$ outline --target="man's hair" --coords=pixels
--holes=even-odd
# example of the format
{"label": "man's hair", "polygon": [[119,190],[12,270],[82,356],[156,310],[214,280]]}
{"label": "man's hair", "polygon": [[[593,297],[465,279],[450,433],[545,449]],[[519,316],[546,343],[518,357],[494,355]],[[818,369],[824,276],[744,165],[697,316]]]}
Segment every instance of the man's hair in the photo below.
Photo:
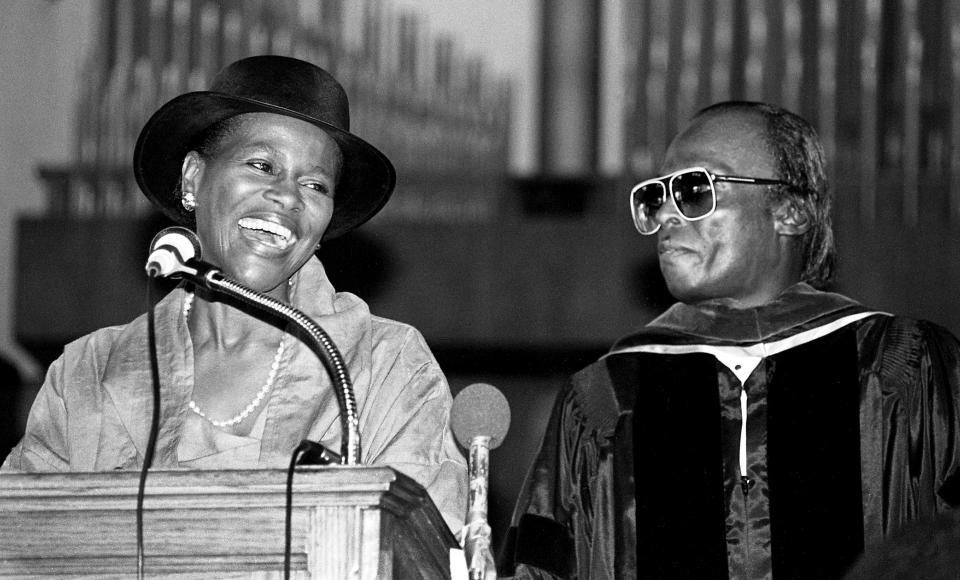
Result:
{"label": "man's hair", "polygon": [[835,250],[831,211],[832,198],[825,168],[823,148],[815,129],[803,118],[782,108],[759,102],[729,101],[715,104],[703,109],[696,114],[695,118],[731,113],[737,113],[757,115],[764,120],[764,134],[766,143],[776,162],[777,179],[787,182],[791,186],[773,186],[770,191],[777,201],[785,201],[793,205],[800,214],[808,220],[811,228],[801,237],[802,280],[820,289],[828,285],[833,275],[835,259]]}

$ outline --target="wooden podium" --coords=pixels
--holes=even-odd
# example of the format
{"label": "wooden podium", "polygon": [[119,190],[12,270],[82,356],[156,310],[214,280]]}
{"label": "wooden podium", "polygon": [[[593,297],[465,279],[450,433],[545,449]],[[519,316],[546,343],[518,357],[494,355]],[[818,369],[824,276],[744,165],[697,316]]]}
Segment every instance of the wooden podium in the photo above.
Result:
{"label": "wooden podium", "polygon": [[[291,577],[335,579],[450,578],[449,550],[459,546],[424,489],[411,479],[387,467],[328,466],[298,468],[293,484]],[[283,578],[286,470],[279,470],[157,471],[148,475],[144,504],[144,576],[186,578]],[[139,474],[135,472],[24,474],[0,475],[0,576],[24,577],[128,578],[137,576],[135,509]]]}

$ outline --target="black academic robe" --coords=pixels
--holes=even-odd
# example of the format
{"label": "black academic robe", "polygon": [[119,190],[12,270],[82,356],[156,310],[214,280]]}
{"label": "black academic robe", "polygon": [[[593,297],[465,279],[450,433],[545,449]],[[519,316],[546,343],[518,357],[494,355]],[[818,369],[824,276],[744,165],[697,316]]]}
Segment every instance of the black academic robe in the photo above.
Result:
{"label": "black academic robe", "polygon": [[737,309],[722,304],[676,305],[640,331],[618,342],[605,357],[576,374],[558,397],[538,455],[523,488],[501,559],[501,573],[526,578],[840,578],[862,551],[909,522],[960,506],[960,343],[946,330],[933,324],[869,311],[850,299],[799,284],[786,290],[775,302],[759,308]]}

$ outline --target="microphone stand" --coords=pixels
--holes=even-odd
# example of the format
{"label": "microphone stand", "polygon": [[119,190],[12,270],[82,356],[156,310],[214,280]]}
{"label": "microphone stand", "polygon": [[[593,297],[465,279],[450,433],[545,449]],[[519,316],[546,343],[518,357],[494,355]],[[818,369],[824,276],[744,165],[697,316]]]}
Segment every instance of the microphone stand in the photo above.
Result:
{"label": "microphone stand", "polygon": [[315,321],[299,310],[269,296],[246,287],[223,274],[219,269],[194,259],[177,264],[170,276],[185,278],[195,284],[231,297],[263,311],[276,315],[303,330],[310,338],[315,351],[320,357],[328,371],[334,384],[337,401],[340,408],[343,437],[341,444],[340,463],[346,465],[359,465],[361,447],[357,406],[349,374],[341,355],[330,337]]}
{"label": "microphone stand", "polygon": [[[233,298],[262,311],[272,314],[300,328],[309,338],[310,346],[321,359],[331,378],[341,415],[342,429],[341,454],[333,453],[317,442],[303,440],[292,453],[287,478],[284,566],[284,578],[290,577],[290,554],[292,535],[292,482],[295,466],[301,463],[316,465],[335,463],[358,466],[361,447],[357,406],[348,370],[338,350],[329,335],[314,321],[301,311],[269,296],[246,287],[224,275],[220,270],[195,258],[200,253],[200,246],[195,234],[183,227],[175,226],[161,231],[151,243],[151,252],[145,269],[150,278],[165,277],[184,278],[194,284]],[[143,562],[141,533],[142,495],[143,484],[149,463],[145,462],[141,477],[141,493],[138,497],[138,578],[143,578]],[[153,444],[159,406],[158,377],[154,376],[155,393],[154,416],[150,446]],[[156,362],[155,352],[151,359]]]}
{"label": "microphone stand", "polygon": [[489,466],[490,436],[478,435],[473,438],[470,444],[468,466],[469,490],[468,502],[469,506],[464,536],[464,547],[468,568],[469,580],[484,580],[489,562],[493,561],[491,546],[491,531],[487,518],[488,512]]}

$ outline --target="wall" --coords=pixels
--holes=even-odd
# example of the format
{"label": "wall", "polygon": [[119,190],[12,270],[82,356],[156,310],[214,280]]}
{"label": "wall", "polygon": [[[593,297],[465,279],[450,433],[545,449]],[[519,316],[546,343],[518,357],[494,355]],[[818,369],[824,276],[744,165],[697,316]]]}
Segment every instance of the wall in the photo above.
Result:
{"label": "wall", "polygon": [[13,341],[14,313],[13,305],[16,285],[17,217],[25,213],[38,213],[45,207],[45,198],[34,172],[38,161],[61,162],[73,157],[73,105],[76,93],[79,64],[93,29],[91,19],[97,1],[62,0],[57,2],[18,1],[5,6],[0,17],[0,78],[5,79],[0,87],[0,172],[4,177],[0,193],[0,353],[14,360],[27,379],[36,379],[43,370]]}

